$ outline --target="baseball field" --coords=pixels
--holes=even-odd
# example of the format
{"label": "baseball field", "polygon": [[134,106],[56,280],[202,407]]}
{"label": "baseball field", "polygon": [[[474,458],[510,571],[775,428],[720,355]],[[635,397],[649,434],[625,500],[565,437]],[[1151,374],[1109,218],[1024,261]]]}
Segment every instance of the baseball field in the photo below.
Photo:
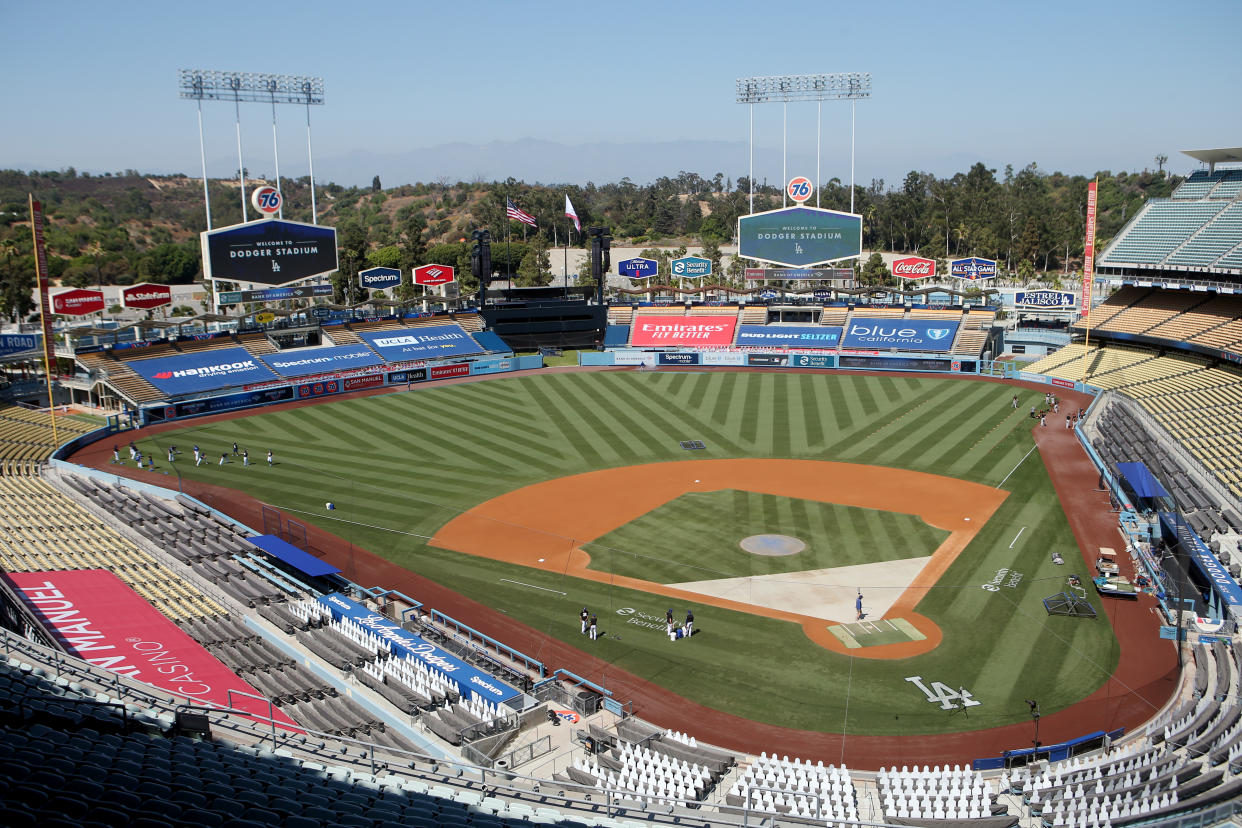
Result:
{"label": "baseball field", "polygon": [[[1037,698],[1045,715],[1074,704],[1098,690],[1118,664],[1119,645],[1097,596],[1086,595],[1102,616],[1094,620],[1048,616],[1040,600],[1066,589],[1069,574],[1089,575],[1032,435],[1029,407],[1043,402],[1042,392],[998,384],[895,375],[655,372],[593,372],[532,375],[371,396],[193,424],[140,438],[139,446],[162,460],[169,442],[183,450],[176,470],[183,478],[239,490],[622,669],[702,705],[750,720],[808,731],[875,735],[954,732],[1026,722],[1028,698]],[[664,622],[670,608],[679,625],[693,609],[695,635],[670,642]],[[578,615],[584,606],[598,616],[598,641],[580,635]],[[196,468],[188,449],[197,443],[211,460]],[[250,452],[251,467],[230,455],[233,442]],[[1063,412],[1047,428],[1063,428]]]}

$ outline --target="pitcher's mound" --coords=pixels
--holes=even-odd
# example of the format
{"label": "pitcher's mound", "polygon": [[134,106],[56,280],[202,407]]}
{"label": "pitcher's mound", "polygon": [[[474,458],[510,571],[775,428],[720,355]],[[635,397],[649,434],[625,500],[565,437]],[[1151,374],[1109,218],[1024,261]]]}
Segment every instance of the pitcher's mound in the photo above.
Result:
{"label": "pitcher's mound", "polygon": [[807,548],[805,542],[791,536],[776,534],[762,534],[748,537],[740,541],[740,546],[746,551],[756,555],[773,556],[786,556],[796,554]]}

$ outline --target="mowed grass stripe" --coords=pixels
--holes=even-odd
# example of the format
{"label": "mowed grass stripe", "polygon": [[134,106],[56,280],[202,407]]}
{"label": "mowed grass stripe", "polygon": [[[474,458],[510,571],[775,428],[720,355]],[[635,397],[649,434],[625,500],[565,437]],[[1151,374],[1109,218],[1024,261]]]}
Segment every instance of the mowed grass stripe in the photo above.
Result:
{"label": "mowed grass stripe", "polygon": [[955,474],[965,452],[976,439],[982,422],[979,405],[987,398],[989,389],[976,387],[957,395],[940,393],[934,396],[928,404],[919,408],[916,414],[905,419],[892,431],[886,435],[885,449],[868,458],[873,462],[883,465],[895,464],[902,457],[919,457],[921,468]]}
{"label": "mowed grass stripe", "polygon": [[791,421],[801,423],[801,450],[804,452],[822,446],[824,431],[820,413],[817,409],[815,390],[813,384],[814,376],[804,374],[798,376],[796,381],[791,386],[791,398],[789,402]]}
{"label": "mowed grass stripe", "polygon": [[653,443],[653,433],[642,424],[635,422],[631,414],[619,405],[615,395],[610,393],[598,383],[587,383],[581,387],[581,401],[598,413],[602,430],[601,439],[609,441],[618,458],[618,465],[650,462],[652,455],[659,447]]}
{"label": "mowed grass stripe", "polygon": [[427,395],[419,401],[417,420],[426,423],[424,427],[444,446],[448,453],[437,453],[441,459],[451,455],[460,456],[471,466],[479,470],[493,469],[499,466],[515,469],[523,469],[532,466],[541,470],[551,470],[555,465],[543,453],[526,448],[523,441],[514,441],[511,435],[487,426],[484,412],[474,411],[459,405],[452,395],[442,397]]}
{"label": "mowed grass stripe", "polygon": [[740,454],[741,448],[737,442],[727,437],[725,432],[714,429],[698,419],[697,412],[681,412],[671,405],[668,400],[642,393],[643,389],[623,382],[621,377],[602,375],[610,394],[616,397],[630,410],[636,413],[636,421],[643,422],[642,417],[646,417],[645,426],[655,432],[652,442],[659,442],[669,446],[666,453],[652,459],[682,459],[680,455],[674,455],[673,451],[680,451],[679,441],[689,439],[699,439],[709,444],[709,451],[715,456]]}
{"label": "mowed grass stripe", "polygon": [[550,395],[547,382],[537,382],[548,378],[537,377],[529,390],[541,416],[561,430],[562,439],[558,455],[567,460],[573,460],[573,467],[604,465],[602,455],[594,448],[591,436],[570,413],[562,410]]}
{"label": "mowed grass stripe", "polygon": [[642,440],[642,436],[632,430],[620,420],[611,415],[607,406],[599,404],[598,399],[591,399],[590,389],[594,386],[590,384],[575,387],[565,383],[549,383],[543,388],[551,400],[556,401],[558,409],[575,412],[579,418],[582,433],[591,444],[591,450],[609,466],[632,464],[638,455],[630,446],[634,443]]}

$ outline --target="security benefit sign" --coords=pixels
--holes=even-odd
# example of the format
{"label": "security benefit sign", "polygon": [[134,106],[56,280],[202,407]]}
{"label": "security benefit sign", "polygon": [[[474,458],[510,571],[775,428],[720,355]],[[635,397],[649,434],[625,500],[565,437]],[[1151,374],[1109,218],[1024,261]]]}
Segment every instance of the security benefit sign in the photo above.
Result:
{"label": "security benefit sign", "polygon": [[247,350],[239,347],[203,351],[175,356],[130,361],[126,364],[159,390],[172,396],[275,380],[277,375]]}
{"label": "security benefit sign", "polygon": [[1074,307],[1076,303],[1076,294],[1068,291],[1040,290],[1015,292],[1014,301],[1015,306],[1019,308],[1040,309],[1069,309]]}
{"label": "security benefit sign", "polygon": [[273,219],[268,219],[207,231],[201,234],[205,276],[209,279],[279,286],[335,271],[338,265],[335,228]]}
{"label": "security benefit sign", "polygon": [[805,349],[835,349],[841,341],[842,328],[831,326],[813,326],[741,325],[738,329],[736,344],[740,346]]}
{"label": "security benefit sign", "polygon": [[712,275],[712,263],[710,259],[693,256],[686,256],[672,260],[670,265],[671,275],[680,278],[698,278]]}
{"label": "security benefit sign", "polygon": [[459,326],[454,324],[448,324],[358,333],[369,345],[388,363],[434,359],[481,353],[485,350]]}
{"label": "security benefit sign", "polygon": [[949,266],[950,276],[973,281],[991,279],[997,277],[997,261],[976,257],[951,260]]}
{"label": "security benefit sign", "polygon": [[890,349],[946,352],[952,345],[959,325],[958,321],[867,318],[855,317],[847,327],[842,340],[842,347],[849,349]]}
{"label": "security benefit sign", "polygon": [[861,252],[862,220],[860,215],[804,206],[800,206],[742,216],[738,220],[738,255],[744,258],[796,268],[859,257]]}
{"label": "security benefit sign", "polygon": [[631,329],[631,344],[639,346],[663,346],[728,345],[732,344],[737,321],[735,317],[693,317],[643,316],[635,316]]}

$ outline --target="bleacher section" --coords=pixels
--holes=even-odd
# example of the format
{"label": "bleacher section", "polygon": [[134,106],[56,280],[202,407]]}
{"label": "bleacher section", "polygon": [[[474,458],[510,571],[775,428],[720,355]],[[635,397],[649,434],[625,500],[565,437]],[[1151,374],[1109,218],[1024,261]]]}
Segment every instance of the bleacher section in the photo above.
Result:
{"label": "bleacher section", "polygon": [[[1242,353],[1242,296],[1232,295],[1123,287],[1093,310],[1090,319],[1092,332],[1135,334],[1169,340],[1171,344],[1185,342],[1210,348]],[[1075,330],[1082,330],[1084,326],[1076,323]]]}
{"label": "bleacher section", "polygon": [[1176,268],[1185,269],[1242,268],[1242,245],[1238,242],[1242,229],[1242,203],[1236,200],[1242,192],[1242,170],[1232,169],[1213,172],[1197,171],[1184,181],[1168,199],[1150,199],[1101,254],[1098,264],[1103,267]]}
{"label": "bleacher section", "polygon": [[[1093,347],[1087,353],[1086,383],[1120,392],[1137,401],[1158,422],[1164,425],[1208,471],[1237,496],[1242,496],[1242,371],[1232,367],[1214,367],[1204,358],[1191,354],[1159,354],[1154,350],[1107,344]],[[1070,380],[1083,378],[1082,344],[1073,344],[1029,366],[1028,370]]]}
{"label": "bleacher section", "polygon": [[[0,463],[7,465],[8,461],[38,462],[46,459],[56,447],[53,438],[53,427],[48,413],[13,405],[2,405],[0,409]],[[73,417],[57,414],[55,433],[62,444],[75,437],[95,430],[98,426]]]}

